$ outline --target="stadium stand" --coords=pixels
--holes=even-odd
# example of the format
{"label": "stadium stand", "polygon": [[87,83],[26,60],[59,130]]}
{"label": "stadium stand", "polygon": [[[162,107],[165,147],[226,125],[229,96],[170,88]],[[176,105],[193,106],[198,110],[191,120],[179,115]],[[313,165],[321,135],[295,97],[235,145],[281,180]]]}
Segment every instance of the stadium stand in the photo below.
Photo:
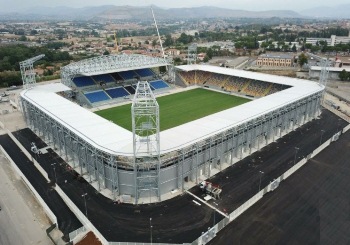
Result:
{"label": "stadium stand", "polygon": [[103,82],[108,83],[115,82],[114,78],[111,75],[107,74],[100,74],[102,75],[98,75],[92,76],[93,80],[94,80],[98,83]]}
{"label": "stadium stand", "polygon": [[129,80],[133,79],[138,75],[133,71],[124,71],[117,73],[125,80]]}
{"label": "stadium stand", "polygon": [[224,85],[224,89],[228,91],[235,92],[240,92],[246,84],[247,80],[243,78],[235,77],[230,77],[226,84]]}
{"label": "stadium stand", "polygon": [[170,87],[162,80],[159,80],[155,81],[151,81],[150,83],[151,87],[153,87],[155,89],[159,89],[166,88]]}
{"label": "stadium stand", "polygon": [[123,78],[117,73],[113,73],[111,74],[110,74],[115,80],[116,81],[123,81]]}
{"label": "stadium stand", "polygon": [[108,89],[107,88],[106,93],[112,98],[118,98],[130,95],[123,87],[116,87],[118,88]]}
{"label": "stadium stand", "polygon": [[207,83],[207,82],[212,76],[217,75],[218,75],[218,74],[202,71],[197,71],[195,75],[195,79],[198,85],[199,84],[203,84],[203,85]]}
{"label": "stadium stand", "polygon": [[102,90],[98,91],[88,93],[84,93],[85,97],[92,103],[100,102],[101,101],[108,100],[111,98]]}
{"label": "stadium stand", "polygon": [[203,80],[204,80],[203,84],[219,87],[219,88],[223,87],[225,83],[229,80],[229,76],[221,74],[217,74],[211,73],[213,74],[203,74]]}
{"label": "stadium stand", "polygon": [[92,78],[87,76],[85,77],[77,77],[73,78],[73,83],[78,87],[82,87],[87,86],[96,85],[96,84]]}
{"label": "stadium stand", "polygon": [[213,86],[217,87],[226,91],[233,92],[242,93],[249,96],[260,97],[272,94],[282,90],[288,88],[287,86],[278,84],[274,84],[261,81],[254,80],[250,80],[245,78],[237,77],[232,77],[227,75],[221,74],[212,73],[204,71],[191,71],[187,72],[179,72],[178,74],[182,81],[189,85],[197,84],[207,86]]}
{"label": "stadium stand", "polygon": [[180,77],[187,85],[191,85],[195,84],[195,73],[194,71],[190,71],[188,72],[180,72],[178,73]]}
{"label": "stadium stand", "polygon": [[272,84],[272,85],[269,91],[267,91],[266,95],[269,95],[283,90],[288,88],[290,87],[285,85],[279,84]]}
{"label": "stadium stand", "polygon": [[252,96],[260,97],[264,95],[264,93],[268,88],[270,84],[265,82],[255,80],[251,80],[248,85],[243,88],[241,92],[246,94]]}
{"label": "stadium stand", "polygon": [[143,77],[147,77],[154,76],[154,74],[151,69],[146,68],[144,69],[139,69],[134,71],[140,76]]}
{"label": "stadium stand", "polygon": [[124,89],[126,90],[131,94],[135,94],[135,88],[132,86],[125,86]]}

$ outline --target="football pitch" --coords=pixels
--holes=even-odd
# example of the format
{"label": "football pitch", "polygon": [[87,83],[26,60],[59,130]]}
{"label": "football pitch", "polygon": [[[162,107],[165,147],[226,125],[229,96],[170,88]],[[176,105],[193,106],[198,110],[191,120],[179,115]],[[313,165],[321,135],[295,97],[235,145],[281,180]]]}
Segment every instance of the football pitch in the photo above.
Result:
{"label": "football pitch", "polygon": [[[156,98],[159,105],[160,113],[159,111],[160,127],[161,131],[178,126],[191,121],[237,106],[250,101],[247,99],[200,88]],[[95,113],[108,120],[112,121],[116,124],[132,132],[131,108],[131,104],[125,105],[107,109],[95,112]]]}

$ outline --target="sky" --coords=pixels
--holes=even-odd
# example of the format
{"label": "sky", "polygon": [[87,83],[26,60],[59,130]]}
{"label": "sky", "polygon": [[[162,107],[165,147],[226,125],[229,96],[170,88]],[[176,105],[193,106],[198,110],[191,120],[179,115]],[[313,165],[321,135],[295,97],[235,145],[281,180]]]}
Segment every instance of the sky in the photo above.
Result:
{"label": "sky", "polygon": [[121,5],[144,6],[152,4],[163,8],[184,7],[213,6],[234,9],[239,9],[256,11],[269,10],[279,10],[284,9],[298,11],[316,7],[327,6],[334,6],[344,4],[348,4],[350,0],[334,0],[330,2],[329,0],[250,0],[170,0],[172,1],[166,0],[0,0],[0,12],[20,11],[32,8],[36,6],[54,7],[55,6],[64,6],[77,8],[89,6],[112,5],[121,6]]}

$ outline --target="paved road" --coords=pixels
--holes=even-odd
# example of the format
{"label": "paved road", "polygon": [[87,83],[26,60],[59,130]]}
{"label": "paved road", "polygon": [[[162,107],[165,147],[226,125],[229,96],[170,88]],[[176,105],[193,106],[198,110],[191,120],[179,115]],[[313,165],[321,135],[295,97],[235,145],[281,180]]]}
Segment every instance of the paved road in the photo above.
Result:
{"label": "paved road", "polygon": [[281,183],[277,190],[267,195],[221,231],[218,236],[208,244],[213,245],[250,244],[344,244],[350,244],[350,146],[350,132],[345,133],[338,141],[334,142],[290,177]]}
{"label": "paved road", "polygon": [[0,143],[30,182],[50,208],[56,216],[58,221],[58,228],[65,234],[66,238],[69,233],[81,227],[82,225],[80,222],[70,210],[58,194],[52,187],[52,183],[47,183],[47,181],[35,167],[31,161],[24,155],[18,147],[11,139],[8,135],[0,135]]}
{"label": "paved road", "polygon": [[36,201],[31,197],[23,183],[15,177],[11,171],[7,161],[4,157],[0,156],[0,205],[2,210],[0,212],[0,245],[40,244],[44,245],[52,243],[47,236],[45,231],[50,225],[46,217],[38,207]]}

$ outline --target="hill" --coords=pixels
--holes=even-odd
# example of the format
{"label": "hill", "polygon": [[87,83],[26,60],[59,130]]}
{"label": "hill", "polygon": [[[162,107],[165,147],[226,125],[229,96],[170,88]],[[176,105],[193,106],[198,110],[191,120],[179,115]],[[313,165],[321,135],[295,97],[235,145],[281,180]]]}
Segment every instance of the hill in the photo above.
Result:
{"label": "hill", "polygon": [[[13,13],[0,13],[0,19],[12,18],[31,19],[42,19],[73,20],[90,20],[88,19],[101,20],[105,19],[114,20],[144,20],[150,19],[151,15],[149,6],[140,7],[132,6],[124,6],[104,5],[96,7],[73,8],[61,6],[62,7],[35,7],[21,12]],[[288,18],[302,18],[302,16],[296,12],[288,10],[253,11],[239,10],[206,6],[191,8],[177,8],[163,9],[155,6],[153,7],[158,19],[177,19],[202,18],[269,18],[273,17]]]}
{"label": "hill", "polygon": [[321,18],[334,18],[338,19],[343,18],[349,18],[350,14],[350,4],[344,4],[346,5],[331,6],[333,7],[323,6],[309,9],[302,11],[300,11],[301,14],[312,17]]}

